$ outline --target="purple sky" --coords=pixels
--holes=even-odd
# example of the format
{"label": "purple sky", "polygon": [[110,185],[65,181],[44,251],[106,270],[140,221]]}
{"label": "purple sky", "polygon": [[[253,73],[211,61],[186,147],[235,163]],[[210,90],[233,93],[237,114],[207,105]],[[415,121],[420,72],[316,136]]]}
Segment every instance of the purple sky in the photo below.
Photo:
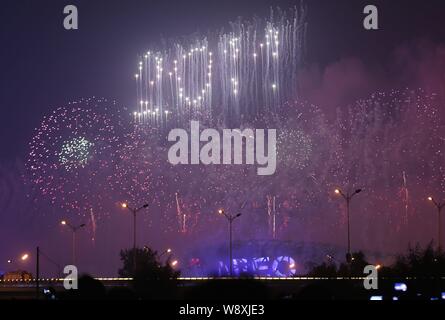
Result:
{"label": "purple sky", "polygon": [[[289,0],[269,1],[179,1],[175,4],[164,1],[72,1],[78,6],[80,14],[80,30],[71,33],[62,28],[62,3],[54,0],[41,1],[3,1],[0,16],[0,52],[2,125],[0,131],[0,270],[8,270],[6,259],[15,259],[23,252],[33,252],[36,245],[40,245],[45,253],[61,265],[70,261],[70,233],[58,225],[59,220],[67,215],[58,208],[35,207],[29,200],[21,179],[30,141],[43,116],[49,114],[55,107],[83,97],[102,96],[117,100],[119,105],[131,106],[135,96],[134,82],[132,77],[139,53],[167,38],[178,38],[194,33],[218,30],[239,17],[266,16],[271,5],[287,8],[297,2]],[[299,79],[301,98],[318,106],[331,124],[337,122],[338,110],[345,110],[359,99],[365,99],[375,91],[388,91],[394,88],[422,88],[427,94],[435,93],[439,128],[445,127],[445,31],[443,24],[445,5],[442,1],[431,0],[426,3],[415,1],[349,1],[307,0],[308,24],[306,61]],[[79,237],[79,260],[84,269],[95,274],[114,275],[119,265],[118,250],[131,244],[131,219],[116,206],[109,219],[100,223],[96,243],[92,245],[90,231]],[[192,247],[202,245],[199,232],[184,239],[172,233],[160,233],[158,227],[141,216],[139,243],[149,244],[160,251],[167,247],[178,247],[183,255],[188,249],[185,243]],[[401,241],[389,246],[384,241],[373,245],[360,233],[367,228],[378,233],[379,227],[369,226],[356,230],[354,234],[360,246],[376,251],[394,252],[406,248],[408,242],[428,242],[435,231],[434,221],[426,221],[425,225],[407,229],[400,237]],[[325,227],[301,231],[293,240],[341,245],[344,239],[341,227],[338,232]],[[362,8],[371,2],[380,8],[380,31],[365,31],[362,27]],[[225,241],[224,222],[208,227],[215,236],[206,238],[205,242],[219,244]],[[53,273],[54,267],[44,260],[43,271],[48,274]],[[419,136],[425,136],[422,125],[418,123]],[[82,218],[67,216],[76,223],[83,222]],[[424,220],[417,216],[425,213],[414,210],[415,219]],[[355,223],[369,224],[369,220],[363,219]],[[246,222],[238,228],[238,232],[245,228]],[[333,202],[330,208],[341,208]],[[20,266],[29,269],[33,258],[28,265]],[[419,209],[419,201],[413,206]]]}

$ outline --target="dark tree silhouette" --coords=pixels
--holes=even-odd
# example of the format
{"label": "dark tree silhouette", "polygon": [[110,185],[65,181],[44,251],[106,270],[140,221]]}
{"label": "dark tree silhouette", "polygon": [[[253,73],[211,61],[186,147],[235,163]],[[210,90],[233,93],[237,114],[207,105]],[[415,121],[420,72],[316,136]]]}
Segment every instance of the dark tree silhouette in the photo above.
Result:
{"label": "dark tree silhouette", "polygon": [[[121,250],[120,257],[123,263],[123,267],[119,271],[119,277],[129,277],[133,278],[133,287],[137,296],[144,299],[160,299],[173,298],[176,296],[177,280],[181,272],[174,270],[171,266],[168,258],[166,262],[162,263],[159,258],[158,252],[146,247],[143,249],[137,248],[135,249]],[[135,261],[137,265],[133,265]]]}
{"label": "dark tree silhouette", "polygon": [[361,277],[365,274],[363,273],[365,266],[370,265],[367,261],[363,252],[359,251],[352,254],[353,259],[351,263],[342,263],[338,266],[332,262],[328,263],[325,262],[317,266],[313,267],[309,273],[309,276],[320,277],[346,277],[350,276],[357,277],[355,276]]}
{"label": "dark tree silhouette", "polygon": [[445,276],[445,253],[434,248],[433,243],[431,243],[424,249],[418,244],[414,247],[409,247],[407,254],[397,256],[395,263],[392,266],[382,269],[380,273],[382,276],[395,277],[411,277],[422,278],[441,277]]}

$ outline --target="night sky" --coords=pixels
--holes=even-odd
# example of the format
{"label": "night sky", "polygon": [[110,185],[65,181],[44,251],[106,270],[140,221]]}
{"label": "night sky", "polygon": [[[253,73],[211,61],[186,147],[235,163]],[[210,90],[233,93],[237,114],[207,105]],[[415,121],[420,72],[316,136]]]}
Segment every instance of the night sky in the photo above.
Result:
{"label": "night sky", "polygon": [[[228,22],[238,18],[267,17],[272,5],[286,9],[295,5],[297,1],[286,0],[164,1],[152,0],[110,1],[96,0],[73,1],[47,0],[43,1],[5,0],[0,4],[0,104],[2,112],[0,131],[0,193],[0,251],[0,270],[8,269],[5,261],[26,251],[31,253],[38,243],[51,258],[63,265],[70,257],[70,234],[58,226],[57,221],[65,215],[53,208],[51,212],[34,211],[33,206],[19,207],[26,200],[20,180],[24,162],[29,152],[28,144],[43,118],[57,107],[81,98],[94,96],[115,99],[120,104],[131,109],[135,101],[134,73],[141,53],[167,39],[185,37],[196,32],[202,33],[228,28]],[[440,0],[417,1],[339,0],[307,0],[306,4],[308,9],[305,59],[300,79],[300,96],[320,106],[328,118],[333,121],[338,107],[345,107],[375,91],[407,87],[420,88],[439,94],[439,101],[445,102],[445,30],[444,26],[445,2]],[[103,234],[104,240],[98,241],[93,250],[87,239],[80,240],[80,248],[90,253],[79,253],[86,271],[111,275],[115,274],[118,264],[118,250],[129,243],[130,220],[122,216],[111,218]],[[365,31],[362,26],[363,6],[374,3],[378,8],[380,31]],[[69,32],[63,28],[63,6],[74,3],[79,10],[79,30]],[[151,243],[160,250],[181,240],[154,236],[157,228],[151,226],[143,241]],[[417,234],[423,242],[430,241],[428,225]],[[439,109],[439,127],[444,128],[445,121],[443,103]],[[411,239],[405,241],[387,251],[404,248]],[[43,271],[49,274],[53,271],[51,264],[46,264]],[[317,241],[312,233],[307,239]]]}

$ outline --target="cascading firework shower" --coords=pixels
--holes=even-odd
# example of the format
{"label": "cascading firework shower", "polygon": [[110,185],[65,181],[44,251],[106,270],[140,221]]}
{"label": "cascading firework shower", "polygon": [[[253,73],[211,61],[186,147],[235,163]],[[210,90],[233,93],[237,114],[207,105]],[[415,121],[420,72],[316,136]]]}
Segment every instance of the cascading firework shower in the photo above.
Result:
{"label": "cascading firework shower", "polygon": [[188,44],[175,43],[169,48],[159,51],[148,51],[141,58],[135,78],[137,85],[137,109],[134,113],[135,122],[161,126],[176,118],[179,122],[201,116],[222,116],[226,124],[239,124],[241,120],[254,116],[262,111],[275,111],[285,100],[296,96],[298,69],[303,57],[303,48],[306,28],[304,7],[287,12],[280,11],[276,14],[272,11],[269,21],[257,19],[250,23],[237,22],[230,25],[231,31],[192,41]]}

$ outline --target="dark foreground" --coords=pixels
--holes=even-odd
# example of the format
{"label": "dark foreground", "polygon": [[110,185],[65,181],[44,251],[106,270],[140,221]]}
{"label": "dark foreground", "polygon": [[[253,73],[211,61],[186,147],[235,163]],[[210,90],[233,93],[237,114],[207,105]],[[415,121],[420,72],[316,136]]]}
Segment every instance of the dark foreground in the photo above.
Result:
{"label": "dark foreground", "polygon": [[[154,281],[139,283],[135,283],[131,280],[114,278],[102,279],[95,279],[88,277],[81,277],[78,290],[66,290],[63,286],[63,280],[50,279],[42,280],[39,284],[40,289],[38,294],[39,300],[133,300],[137,299],[188,300],[349,300],[419,300],[428,301],[445,299],[445,279],[416,279],[412,278],[404,279],[378,279],[378,289],[365,290],[362,279],[358,278],[347,279],[343,278],[323,278],[249,279],[223,279],[185,278],[172,281]],[[37,298],[37,292],[35,283],[31,281],[13,281],[9,282],[0,282],[0,300],[32,300]]]}

